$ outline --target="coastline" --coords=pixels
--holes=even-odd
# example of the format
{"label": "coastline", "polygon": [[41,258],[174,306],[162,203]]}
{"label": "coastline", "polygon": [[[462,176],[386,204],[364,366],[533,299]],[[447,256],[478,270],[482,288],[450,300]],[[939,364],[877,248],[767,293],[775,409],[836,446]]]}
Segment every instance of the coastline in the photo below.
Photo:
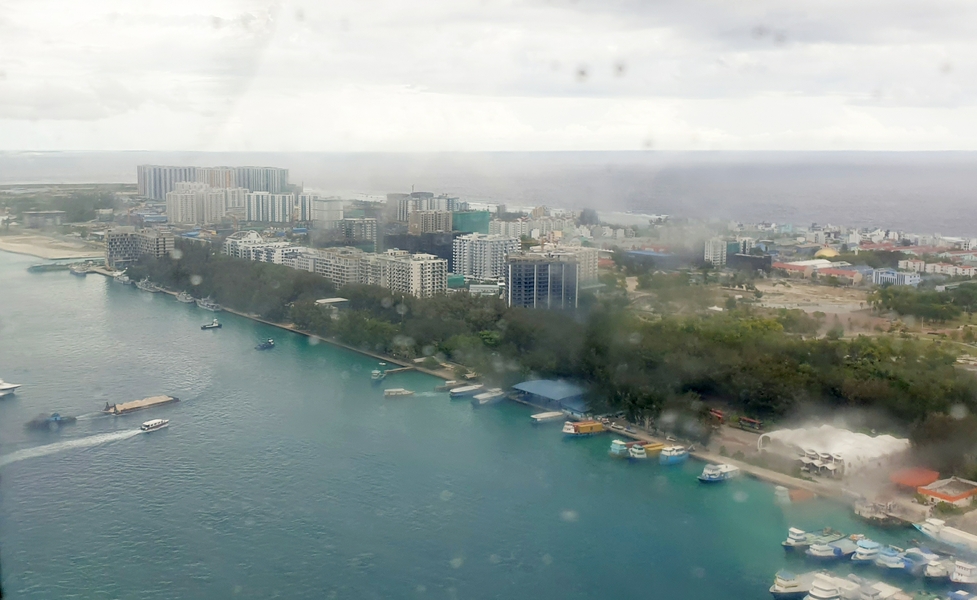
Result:
{"label": "coastline", "polygon": [[0,250],[16,254],[31,256],[46,260],[56,260],[104,258],[104,251],[90,246],[83,242],[67,242],[51,237],[43,235],[21,233],[23,234],[0,236]]}

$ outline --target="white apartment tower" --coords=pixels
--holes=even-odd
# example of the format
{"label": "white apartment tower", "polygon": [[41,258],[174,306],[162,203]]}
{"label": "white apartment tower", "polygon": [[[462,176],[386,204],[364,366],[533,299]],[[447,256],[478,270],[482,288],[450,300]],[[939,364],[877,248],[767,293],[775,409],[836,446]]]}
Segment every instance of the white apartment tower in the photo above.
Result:
{"label": "white apartment tower", "polygon": [[295,200],[294,194],[275,194],[264,191],[251,192],[246,195],[245,220],[253,222],[287,223],[292,220],[292,213]]}
{"label": "white apartment tower", "polygon": [[225,214],[225,190],[213,188],[204,183],[192,182],[177,182],[172,190],[166,194],[167,214],[169,223],[202,224],[219,223]]}
{"label": "white apartment tower", "polygon": [[487,235],[474,233],[457,237],[453,242],[453,267],[455,273],[478,279],[496,279],[504,276],[506,268],[506,257],[511,253],[519,250],[520,242],[516,238],[499,235]]}
{"label": "white apartment tower", "polygon": [[727,242],[719,238],[713,238],[705,242],[704,249],[704,260],[711,263],[715,267],[720,267],[726,264],[727,252]]}

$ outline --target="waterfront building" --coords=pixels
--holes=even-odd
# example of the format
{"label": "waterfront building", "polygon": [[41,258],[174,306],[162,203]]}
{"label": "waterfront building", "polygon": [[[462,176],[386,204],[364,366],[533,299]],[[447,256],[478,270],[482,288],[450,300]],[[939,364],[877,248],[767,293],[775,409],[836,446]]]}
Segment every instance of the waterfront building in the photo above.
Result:
{"label": "waterfront building", "polygon": [[329,280],[338,288],[354,283],[363,283],[362,267],[367,255],[362,250],[346,247],[319,249],[315,252],[313,272]]}
{"label": "waterfront building", "polygon": [[382,254],[368,254],[366,261],[366,277],[364,283],[375,285],[420,298],[429,297],[447,292],[447,261],[430,254],[412,254],[399,250],[389,250]]}
{"label": "waterfront building", "polygon": [[447,232],[452,231],[452,213],[447,211],[414,211],[409,214],[408,221],[408,233],[414,235],[418,235],[422,233]]}
{"label": "waterfront building", "polygon": [[271,193],[266,191],[250,192],[246,196],[245,217],[246,221],[257,222],[286,223],[292,221],[292,212],[295,199],[294,193],[283,194]]}
{"label": "waterfront building", "polygon": [[580,285],[578,258],[574,253],[554,252],[521,252],[507,256],[506,287],[507,305],[529,308],[577,308]]}
{"label": "waterfront building", "polygon": [[506,256],[520,249],[520,242],[515,238],[498,235],[486,235],[474,233],[455,238],[453,242],[453,257],[452,272],[477,279],[497,279],[505,276],[506,266]]}
{"label": "waterfront building", "polygon": [[143,256],[151,256],[155,258],[162,258],[168,255],[174,248],[174,237],[172,233],[166,230],[148,228],[139,230],[131,226],[123,226],[107,230],[105,234],[106,254],[106,265],[113,269],[124,269]]}
{"label": "waterfront building", "polygon": [[267,240],[255,231],[239,231],[228,236],[224,241],[222,247],[222,253],[238,258],[261,262],[268,262],[278,264],[285,264],[286,259],[293,258],[305,250],[286,241],[275,241]]}
{"label": "waterfront building", "polygon": [[722,267],[726,264],[727,254],[727,241],[717,238],[706,240],[704,247],[704,261],[711,263],[716,268]]}
{"label": "waterfront building", "polygon": [[921,280],[919,273],[909,272],[902,272],[891,269],[875,269],[872,274],[872,282],[876,285],[899,285],[918,286]]}

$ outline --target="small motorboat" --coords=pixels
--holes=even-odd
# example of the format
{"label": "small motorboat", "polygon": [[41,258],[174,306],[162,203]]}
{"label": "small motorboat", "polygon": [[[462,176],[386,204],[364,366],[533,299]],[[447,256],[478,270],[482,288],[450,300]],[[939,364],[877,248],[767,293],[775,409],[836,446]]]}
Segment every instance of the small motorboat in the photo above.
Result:
{"label": "small motorboat", "polygon": [[898,549],[891,546],[888,546],[881,549],[874,563],[876,566],[889,571],[899,571],[906,570],[906,561],[904,560],[903,553]]}
{"label": "small motorboat", "polygon": [[740,468],[727,464],[707,464],[698,478],[699,481],[705,483],[713,483],[726,481],[740,475]]}
{"label": "small motorboat", "polygon": [[143,423],[140,428],[142,431],[147,432],[155,431],[164,428],[168,426],[169,420],[163,419],[155,419]]}
{"label": "small motorboat", "polygon": [[175,296],[176,300],[182,303],[194,303],[195,301],[194,297],[185,291],[182,291]]}
{"label": "small motorboat", "polygon": [[89,270],[88,264],[74,264],[69,267],[69,271],[72,275],[81,276],[86,276]]}
{"label": "small motorboat", "polygon": [[626,442],[619,439],[612,440],[609,450],[609,455],[613,457],[622,458],[626,458],[629,454],[629,450]]}
{"label": "small motorboat", "polygon": [[255,349],[260,351],[273,349],[275,347],[275,343],[273,339],[268,339],[268,340],[257,345]]}
{"label": "small motorboat", "polygon": [[0,397],[15,393],[16,390],[20,387],[22,387],[22,384],[18,384],[10,383],[4,381],[0,378]]}
{"label": "small motorboat", "polygon": [[791,527],[788,531],[788,537],[782,543],[782,547],[787,551],[805,550],[813,544],[826,544],[841,539],[845,535],[830,528],[826,528],[820,532],[807,532],[797,528]]}
{"label": "small motorboat", "polygon": [[659,458],[659,464],[668,465],[684,463],[689,457],[689,450],[682,446],[669,446],[662,449]]}
{"label": "small motorboat", "polygon": [[410,396],[414,395],[414,392],[403,388],[391,388],[384,390],[384,397],[399,397]]}
{"label": "small motorboat", "polygon": [[124,285],[128,285],[132,283],[131,280],[123,271],[113,276],[114,282],[119,283]]}
{"label": "small motorboat", "polygon": [[213,319],[211,323],[207,324],[201,326],[201,330],[218,329],[222,328],[222,324],[217,319]]}
{"label": "small motorboat", "polygon": [[477,394],[473,397],[471,402],[474,407],[479,407],[497,403],[505,398],[505,392],[500,388],[492,388],[484,392]]}

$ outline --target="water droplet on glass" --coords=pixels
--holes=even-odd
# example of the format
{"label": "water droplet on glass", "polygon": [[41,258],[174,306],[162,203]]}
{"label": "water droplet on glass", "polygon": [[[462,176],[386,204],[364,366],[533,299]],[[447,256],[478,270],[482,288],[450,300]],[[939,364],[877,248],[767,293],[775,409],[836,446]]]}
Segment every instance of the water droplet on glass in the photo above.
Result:
{"label": "water droplet on glass", "polygon": [[174,248],[169,253],[170,257],[175,260],[179,260],[182,258],[183,254],[182,250]]}
{"label": "water droplet on glass", "polygon": [[549,554],[544,554],[541,559],[544,564],[549,565],[553,563],[553,557]]}
{"label": "water droplet on glass", "polygon": [[489,557],[489,562],[493,564],[497,564],[501,562],[501,558],[499,555],[495,554],[491,554]]}
{"label": "water droplet on glass", "polygon": [[457,557],[450,560],[449,563],[454,569],[458,569],[463,565],[464,561],[465,560],[461,557]]}
{"label": "water droplet on glass", "polygon": [[747,501],[749,497],[745,491],[740,490],[733,493],[733,500],[740,503],[743,503]]}
{"label": "water droplet on glass", "polygon": [[381,302],[381,306],[386,309],[392,308],[393,304],[393,299],[389,297],[382,299]]}
{"label": "water droplet on glass", "polygon": [[319,337],[315,336],[310,336],[309,335],[308,340],[309,345],[314,346],[318,345],[321,341]]}
{"label": "water droplet on glass", "polygon": [[426,586],[422,585],[417,585],[415,589],[416,593],[425,593],[427,589]]}
{"label": "water droplet on glass", "polygon": [[453,497],[454,495],[455,494],[447,490],[445,490],[440,493],[440,499],[443,501],[450,501]]}
{"label": "water droplet on glass", "polygon": [[700,578],[700,579],[704,577],[705,575],[705,569],[701,567],[696,567],[692,569],[692,573],[693,577]]}
{"label": "water droplet on glass", "polygon": [[579,512],[572,510],[565,510],[560,512],[560,517],[563,521],[570,522],[575,522],[579,520]]}
{"label": "water droplet on glass", "polygon": [[190,283],[195,286],[197,286],[201,284],[203,280],[202,276],[196,275],[191,275],[190,279]]}

